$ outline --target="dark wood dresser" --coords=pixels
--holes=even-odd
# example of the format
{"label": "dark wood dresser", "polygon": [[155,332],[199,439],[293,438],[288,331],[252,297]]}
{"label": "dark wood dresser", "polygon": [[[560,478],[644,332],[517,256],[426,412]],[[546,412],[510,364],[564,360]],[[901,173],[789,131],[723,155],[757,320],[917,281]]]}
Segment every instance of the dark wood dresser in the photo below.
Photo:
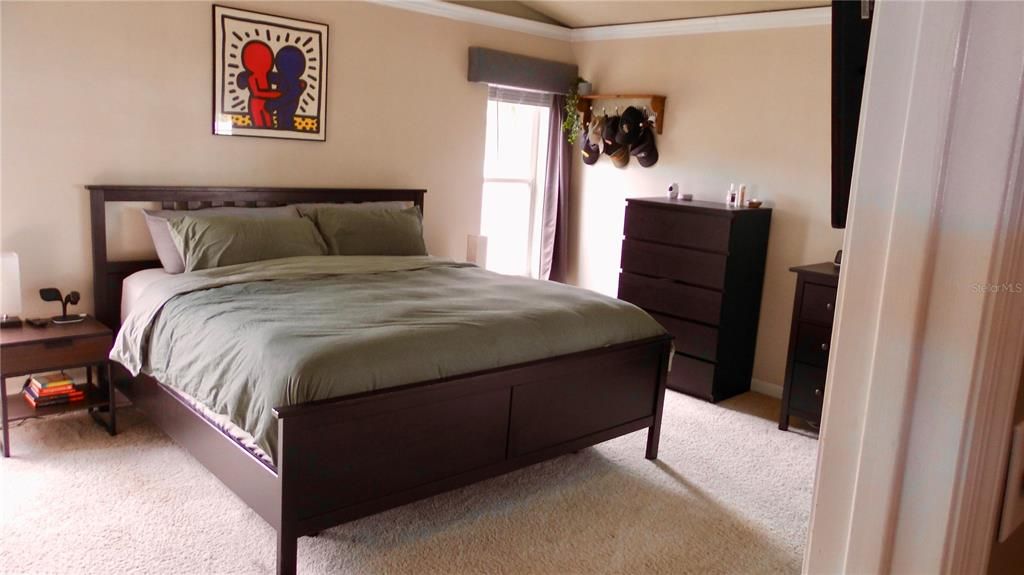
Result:
{"label": "dark wood dresser", "polygon": [[779,429],[788,430],[790,415],[799,417],[816,426],[820,423],[826,380],[826,373],[831,341],[832,326],[840,271],[830,262],[794,267],[789,270],[798,274],[790,336],[790,342],[779,424]]}
{"label": "dark wood dresser", "polygon": [[666,198],[640,198],[627,200],[618,297],[643,308],[672,333],[676,352],[667,384],[670,388],[714,403],[750,389],[771,216],[771,209],[729,208],[723,203],[670,200]]}

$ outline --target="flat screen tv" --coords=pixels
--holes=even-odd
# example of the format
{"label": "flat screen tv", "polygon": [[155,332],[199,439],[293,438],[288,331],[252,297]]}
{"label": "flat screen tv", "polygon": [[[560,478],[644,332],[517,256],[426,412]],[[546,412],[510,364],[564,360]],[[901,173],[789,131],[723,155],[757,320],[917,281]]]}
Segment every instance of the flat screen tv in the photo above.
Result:
{"label": "flat screen tv", "polygon": [[832,204],[831,223],[833,228],[845,228],[847,215],[852,174],[871,28],[873,2],[864,0],[851,2],[832,2],[832,179],[831,192]]}

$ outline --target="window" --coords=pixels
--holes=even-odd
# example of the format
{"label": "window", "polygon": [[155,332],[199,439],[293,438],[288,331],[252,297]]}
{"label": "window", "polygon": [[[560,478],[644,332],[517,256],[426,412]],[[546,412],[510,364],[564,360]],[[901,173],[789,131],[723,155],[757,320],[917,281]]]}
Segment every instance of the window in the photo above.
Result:
{"label": "window", "polygon": [[550,95],[503,89],[491,87],[488,102],[483,194],[481,221],[481,234],[487,238],[486,268],[500,273],[538,277],[540,268],[541,230],[547,162],[547,147],[552,99]]}

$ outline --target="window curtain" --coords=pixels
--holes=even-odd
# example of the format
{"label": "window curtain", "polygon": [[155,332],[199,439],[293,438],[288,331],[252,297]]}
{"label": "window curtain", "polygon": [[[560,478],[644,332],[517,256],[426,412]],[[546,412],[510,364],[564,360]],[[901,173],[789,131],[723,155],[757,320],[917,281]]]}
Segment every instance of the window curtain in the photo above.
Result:
{"label": "window curtain", "polygon": [[568,248],[567,225],[572,151],[562,131],[562,125],[568,115],[565,109],[566,97],[557,93],[553,98],[548,135],[548,159],[542,219],[540,278],[565,283],[568,264]]}

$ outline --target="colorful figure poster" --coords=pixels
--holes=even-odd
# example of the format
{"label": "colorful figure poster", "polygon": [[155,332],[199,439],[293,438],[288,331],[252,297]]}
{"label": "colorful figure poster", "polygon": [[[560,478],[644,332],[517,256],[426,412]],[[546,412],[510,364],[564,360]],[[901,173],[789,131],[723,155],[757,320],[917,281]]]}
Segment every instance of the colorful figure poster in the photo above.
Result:
{"label": "colorful figure poster", "polygon": [[216,135],[235,135],[324,141],[328,42],[328,25],[274,16],[215,5],[213,9],[214,23],[214,107],[213,130]]}

